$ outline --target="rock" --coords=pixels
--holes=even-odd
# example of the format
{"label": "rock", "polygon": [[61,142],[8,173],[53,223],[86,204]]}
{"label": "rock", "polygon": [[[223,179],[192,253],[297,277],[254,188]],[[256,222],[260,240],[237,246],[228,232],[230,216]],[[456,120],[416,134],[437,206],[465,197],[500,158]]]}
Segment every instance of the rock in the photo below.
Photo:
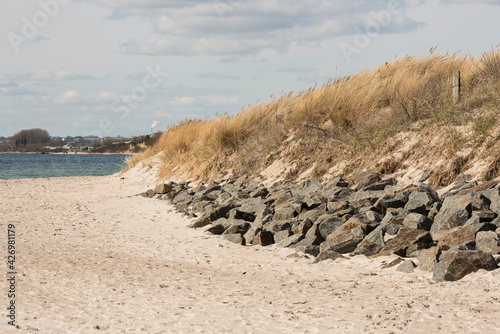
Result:
{"label": "rock", "polygon": [[172,191],[172,186],[164,183],[161,183],[155,187],[155,192],[158,194],[164,194],[168,193]]}
{"label": "rock", "polygon": [[318,256],[320,251],[320,247],[316,245],[311,245],[313,246],[297,246],[296,249],[297,252],[300,252],[311,255],[315,257],[317,257]]}
{"label": "rock", "polygon": [[243,236],[243,237],[245,240],[245,244],[248,245],[253,244],[253,241],[258,233],[262,231],[262,227],[259,225],[252,225],[248,230]]}
{"label": "rock", "polygon": [[328,196],[324,195],[325,197],[330,198],[335,201],[345,201],[349,199],[349,198],[355,191],[349,188],[339,188],[339,190],[340,191],[336,192],[335,196]]}
{"label": "rock", "polygon": [[401,225],[397,225],[390,223],[386,224],[381,224],[381,225],[383,229],[383,233],[386,235],[390,235],[394,236],[398,233],[402,226]]}
{"label": "rock", "polygon": [[432,175],[433,171],[424,171],[419,180],[419,183],[422,183],[428,180],[431,175]]}
{"label": "rock", "polygon": [[236,208],[229,211],[229,219],[236,220],[243,220],[249,222],[254,222],[256,218],[256,216],[255,214],[251,212],[247,212],[243,211],[238,208]]}
{"label": "rock", "polygon": [[296,226],[292,229],[293,234],[298,234],[303,233],[301,234],[306,234],[311,227],[313,226],[313,222],[311,220],[307,219],[307,220],[301,222]]}
{"label": "rock", "polygon": [[293,199],[292,194],[290,191],[286,191],[285,193],[281,194],[281,193],[274,195],[271,196],[266,200],[265,205],[270,205],[266,203],[269,202],[275,199],[274,204],[274,210],[276,211],[283,208],[290,206],[294,201],[294,197]]}
{"label": "rock", "polygon": [[269,192],[267,188],[263,186],[261,187],[260,187],[251,192],[250,195],[251,198],[264,198],[268,196]]}
{"label": "rock", "polygon": [[230,205],[220,206],[208,213],[199,218],[197,221],[193,223],[193,227],[196,228],[200,228],[208,225],[217,220],[221,218],[227,218],[228,212],[235,207],[232,204]]}
{"label": "rock", "polygon": [[211,224],[212,222],[209,214],[206,214],[201,217],[196,221],[193,224],[193,228],[201,228]]}
{"label": "rock", "polygon": [[384,269],[388,269],[397,265],[405,261],[401,258],[396,258],[396,259],[387,264],[385,264],[380,268]]}
{"label": "rock", "polygon": [[305,237],[300,243],[300,245],[319,245],[325,240],[322,236],[320,232],[319,225],[320,224],[316,223],[312,225],[312,227],[305,233]]}
{"label": "rock", "polygon": [[415,263],[411,260],[406,260],[396,268],[396,272],[397,271],[405,273],[410,273],[414,272],[414,268],[416,267]]}
{"label": "rock", "polygon": [[439,263],[434,267],[433,279],[439,282],[444,281],[455,281],[460,279],[470,273],[478,271],[480,269],[490,271],[498,268],[497,264],[492,255],[479,251],[452,251],[445,254]]}
{"label": "rock", "polygon": [[434,219],[434,223],[432,224],[431,231],[442,230],[447,230],[464,225],[470,217],[472,213],[472,207],[473,195],[458,195],[445,198],[442,205],[441,209]]}
{"label": "rock", "polygon": [[298,215],[297,211],[293,207],[289,206],[278,209],[278,210],[275,211],[273,218],[273,221],[282,220],[292,219]]}
{"label": "rock", "polygon": [[381,176],[377,173],[373,171],[369,170],[358,174],[353,177],[353,182],[355,185],[355,190],[358,190],[357,191],[377,182],[381,180]]}
{"label": "rock", "polygon": [[468,226],[463,227],[458,227],[452,230],[448,230],[449,233],[443,236],[439,241],[437,245],[444,251],[447,251],[451,249],[475,249],[475,235]]}
{"label": "rock", "polygon": [[304,235],[302,234],[295,234],[283,240],[276,244],[276,246],[281,247],[292,247],[302,240],[304,237]]}
{"label": "rock", "polygon": [[354,193],[349,196],[349,201],[352,205],[353,202],[357,202],[363,200],[367,200],[371,202],[372,203],[376,203],[379,199],[384,197],[386,195],[384,191],[380,190],[381,191],[358,191]]}
{"label": "rock", "polygon": [[274,244],[274,238],[272,233],[271,232],[262,230],[255,235],[255,237],[252,242],[252,245],[256,245],[267,246],[273,244]]}
{"label": "rock", "polygon": [[291,231],[292,227],[292,221],[286,220],[283,220],[279,221],[273,221],[265,225],[264,225],[263,229],[269,231],[273,233],[278,232],[283,230],[287,230]]}
{"label": "rock", "polygon": [[244,240],[241,235],[242,234],[224,234],[226,235],[222,235],[223,239],[227,240],[231,242],[239,244],[244,245]]}
{"label": "rock", "polygon": [[238,234],[243,235],[247,232],[250,227],[250,225],[247,221],[241,220],[229,220],[231,223],[230,227],[222,234]]}
{"label": "rock", "polygon": [[433,271],[435,266],[438,262],[438,259],[441,254],[441,251],[439,247],[430,247],[432,248],[425,249],[419,252],[418,257],[417,255],[418,264],[418,268],[424,271]]}
{"label": "rock", "polygon": [[284,240],[288,238],[293,233],[289,230],[280,230],[282,231],[275,232],[274,235],[274,239],[275,243],[279,243]]}
{"label": "rock", "polygon": [[216,219],[224,218],[228,218],[229,211],[236,207],[235,206],[234,204],[227,204],[229,205],[224,205],[220,206],[213,210],[208,214],[212,222],[218,220]]}
{"label": "rock", "polygon": [[379,223],[382,221],[383,217],[378,213],[372,210],[369,210],[365,212],[364,215],[367,219],[374,222]]}
{"label": "rock", "polygon": [[399,231],[397,235],[389,241],[386,244],[378,254],[379,255],[386,255],[395,254],[403,257],[407,256],[406,252],[409,247],[414,244],[432,244],[432,239],[429,232],[421,230],[402,227]]}
{"label": "rock", "polygon": [[304,239],[303,239],[296,244],[296,246],[315,246],[319,245],[325,240],[321,235],[319,229],[319,224],[314,224],[305,234],[305,235]]}
{"label": "rock", "polygon": [[391,212],[387,212],[383,218],[380,223],[381,225],[390,224],[398,214],[398,213],[390,211]]}
{"label": "rock", "polygon": [[293,196],[305,195],[318,192],[321,188],[322,190],[322,186],[320,183],[307,179],[307,180],[301,183],[298,188],[291,192],[295,195]]}
{"label": "rock", "polygon": [[439,196],[435,190],[428,185],[424,183],[419,183],[418,190],[418,192],[425,192],[431,197],[434,202],[440,202],[441,200]]}
{"label": "rock", "polygon": [[408,202],[409,194],[408,192],[403,192],[392,195],[388,195],[384,193],[385,195],[377,200],[377,201],[374,205],[377,210],[381,213],[384,214],[391,208],[403,208],[406,204]]}
{"label": "rock", "polygon": [[323,188],[323,189],[327,189],[331,187],[347,187],[349,186],[348,182],[345,181],[341,178],[343,177],[336,177],[328,182]]}
{"label": "rock", "polygon": [[333,214],[340,211],[343,211],[350,208],[349,204],[347,201],[337,202],[328,200],[327,207],[328,213]]}
{"label": "rock", "polygon": [[231,221],[230,223],[226,218],[221,218],[216,221],[212,223],[212,225],[207,231],[215,235],[220,235],[224,233],[231,225]]}
{"label": "rock", "polygon": [[355,250],[358,244],[364,239],[365,235],[365,230],[362,226],[357,226],[353,228],[347,227],[345,228],[341,227],[336,230],[327,237],[325,241],[321,243],[320,248],[320,252],[332,250],[342,254],[349,253]]}
{"label": "rock", "polygon": [[373,190],[373,191],[378,190],[383,190],[388,186],[393,186],[397,184],[397,180],[395,178],[391,177],[374,183],[367,186],[360,190],[364,191],[368,191]]}
{"label": "rock", "polygon": [[261,216],[259,213],[256,218],[254,222],[254,224],[264,225],[271,222],[273,217],[273,214],[268,214],[264,216]]}
{"label": "rock", "polygon": [[345,258],[344,256],[337,252],[329,250],[323,252],[322,253],[321,251],[313,263],[318,263],[322,261],[328,260],[332,260],[334,261],[339,258]]}
{"label": "rock", "polygon": [[[425,211],[427,207],[431,207],[434,202],[435,202],[431,196],[426,192],[415,192],[410,194],[408,201],[404,207],[404,211],[411,212],[415,212],[423,214],[422,209],[422,207]],[[425,214],[427,213],[426,211]]]}
{"label": "rock", "polygon": [[403,221],[403,225],[408,228],[417,229],[419,229],[429,231],[431,227],[432,221],[425,216],[421,214],[417,213],[409,213]]}
{"label": "rock", "polygon": [[406,257],[417,257],[422,251],[436,246],[436,243],[416,243],[409,246],[406,251]]}
{"label": "rock", "polygon": [[476,249],[485,253],[494,255],[496,254],[500,254],[500,243],[499,238],[496,232],[492,231],[481,231],[476,234],[475,244],[476,242]]}
{"label": "rock", "polygon": [[305,208],[302,210],[322,211],[326,211],[327,204],[325,204],[329,201],[325,198],[314,195],[315,196],[305,197]]}
{"label": "rock", "polygon": [[145,192],[141,194],[141,196],[149,198],[151,198],[156,194],[154,190],[150,189]]}
{"label": "rock", "polygon": [[321,236],[325,239],[335,230],[341,226],[346,222],[346,220],[337,216],[330,216],[330,217],[326,219],[321,221],[319,224],[319,231]]}
{"label": "rock", "polygon": [[384,238],[383,226],[379,226],[366,236],[357,246],[353,253],[355,255],[362,254],[366,256],[371,256],[376,254],[382,250],[385,245]]}
{"label": "rock", "polygon": [[319,210],[310,210],[312,211],[307,211],[297,216],[296,219],[299,221],[306,222],[304,221],[309,221],[313,223],[317,221],[319,217],[323,216],[325,213]]}

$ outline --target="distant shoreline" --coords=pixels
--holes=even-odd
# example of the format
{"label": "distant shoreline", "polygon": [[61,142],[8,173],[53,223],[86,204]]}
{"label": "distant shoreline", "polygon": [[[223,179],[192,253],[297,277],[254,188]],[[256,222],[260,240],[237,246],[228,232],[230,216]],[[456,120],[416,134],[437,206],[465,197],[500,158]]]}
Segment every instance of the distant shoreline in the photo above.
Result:
{"label": "distant shoreline", "polygon": [[55,153],[46,152],[0,152],[0,154],[37,154],[58,155],[107,155],[133,155],[133,153],[101,153],[81,152],[53,152]]}

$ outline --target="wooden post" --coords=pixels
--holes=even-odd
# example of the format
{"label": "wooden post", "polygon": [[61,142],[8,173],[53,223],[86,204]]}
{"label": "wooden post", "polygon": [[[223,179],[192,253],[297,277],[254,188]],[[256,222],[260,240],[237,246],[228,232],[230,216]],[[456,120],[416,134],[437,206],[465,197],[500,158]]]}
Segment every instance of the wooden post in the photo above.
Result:
{"label": "wooden post", "polygon": [[457,104],[460,100],[460,84],[461,86],[460,79],[460,71],[453,71],[453,81],[452,85],[453,93],[453,103]]}

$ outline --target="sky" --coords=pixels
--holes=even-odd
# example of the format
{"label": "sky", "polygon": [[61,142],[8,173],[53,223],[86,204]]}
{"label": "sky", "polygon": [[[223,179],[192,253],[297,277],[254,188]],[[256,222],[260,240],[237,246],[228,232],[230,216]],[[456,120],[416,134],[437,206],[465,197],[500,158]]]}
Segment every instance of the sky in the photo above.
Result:
{"label": "sky", "polygon": [[150,133],[154,121],[158,122],[153,131],[161,130],[186,118],[205,118],[225,113],[232,115],[253,104],[268,101],[273,96],[304,90],[334,78],[372,69],[399,56],[409,55],[424,56],[435,46],[439,52],[477,56],[500,45],[500,0],[302,0],[22,0],[1,0],[0,5],[0,136],[10,136],[22,129],[43,128],[53,136],[136,136]]}

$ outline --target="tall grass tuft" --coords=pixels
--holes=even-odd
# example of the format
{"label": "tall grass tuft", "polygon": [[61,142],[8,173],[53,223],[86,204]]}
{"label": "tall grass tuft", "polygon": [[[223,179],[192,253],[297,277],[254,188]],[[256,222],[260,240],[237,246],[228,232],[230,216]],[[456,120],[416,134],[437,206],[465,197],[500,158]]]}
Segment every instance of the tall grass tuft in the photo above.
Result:
{"label": "tall grass tuft", "polygon": [[[388,137],[414,126],[443,126],[474,121],[474,130],[479,134],[486,134],[496,122],[493,113],[481,113],[481,118],[475,121],[474,110],[483,109],[490,110],[498,107],[500,86],[500,52],[494,50],[476,58],[451,54],[440,55],[433,52],[423,57],[402,57],[375,69],[350,76],[332,79],[326,83],[300,92],[285,94],[247,108],[232,117],[226,114],[202,120],[188,119],[168,127],[154,147],[129,161],[129,167],[156,153],[163,152],[161,174],[165,177],[169,176],[173,167],[182,165],[193,178],[208,179],[218,177],[229,171],[236,173],[254,173],[268,166],[276,159],[287,159],[303,170],[314,166],[314,174],[319,177],[328,171],[328,166],[338,159],[352,159],[383,147]],[[462,86],[460,104],[453,104],[451,91],[452,73],[460,70]]]}

